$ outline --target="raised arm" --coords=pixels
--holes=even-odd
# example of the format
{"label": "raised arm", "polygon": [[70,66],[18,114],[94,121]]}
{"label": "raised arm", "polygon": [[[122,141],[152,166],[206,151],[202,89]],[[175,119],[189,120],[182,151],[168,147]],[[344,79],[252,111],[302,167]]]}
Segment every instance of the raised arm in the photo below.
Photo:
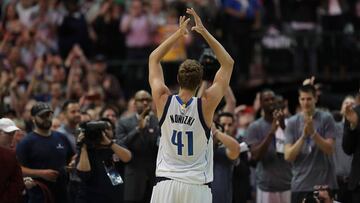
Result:
{"label": "raised arm", "polygon": [[174,33],[167,39],[162,43],[150,54],[149,59],[149,81],[152,92],[153,99],[156,105],[158,118],[160,118],[162,114],[164,106],[168,96],[171,94],[170,91],[165,84],[164,79],[162,67],[160,63],[165,54],[167,53],[176,42],[177,40],[187,34],[188,32],[186,28],[188,23],[191,19],[185,19],[185,16],[181,16],[179,20],[179,29]]}
{"label": "raised arm", "polygon": [[234,160],[237,159],[240,153],[240,146],[238,142],[232,137],[218,130],[215,130],[213,134],[226,148],[226,155],[230,160]]}
{"label": "raised arm", "polygon": [[358,141],[357,143],[358,136],[360,133],[359,121],[360,111],[360,106],[355,107],[355,110],[350,103],[345,108],[345,119],[343,137],[342,147],[344,151],[346,154],[351,155],[355,153],[357,146]]}
{"label": "raised arm", "polygon": [[203,103],[204,105],[203,112],[205,116],[206,123],[210,126],[212,121],[212,115],[215,110],[221,99],[224,95],[229,85],[230,80],[233,68],[234,61],[228,53],[224,48],[206,29],[203,25],[200,18],[193,9],[187,9],[187,13],[193,16],[195,21],[195,25],[192,29],[199,33],[206,41],[214,52],[221,66],[217,72],[213,81],[213,83],[204,93],[202,97]]}
{"label": "raised arm", "polygon": [[225,93],[224,97],[225,101],[225,105],[223,109],[223,112],[232,112],[232,114],[235,110],[236,106],[236,99],[234,94],[230,86],[228,86],[227,91]]}

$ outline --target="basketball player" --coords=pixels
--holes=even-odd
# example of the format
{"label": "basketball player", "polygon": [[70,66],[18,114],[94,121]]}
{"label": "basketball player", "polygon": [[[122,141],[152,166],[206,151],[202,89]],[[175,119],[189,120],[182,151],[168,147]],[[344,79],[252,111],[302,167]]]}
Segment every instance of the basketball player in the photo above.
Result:
{"label": "basketball player", "polygon": [[159,124],[161,128],[161,135],[157,160],[156,174],[157,180],[153,190],[151,203],[209,203],[213,200],[209,186],[213,179],[213,141],[210,133],[210,129],[213,119],[213,115],[216,108],[228,87],[233,67],[234,61],[222,46],[206,29],[203,25],[199,16],[195,13],[194,9],[187,9],[187,13],[193,16],[195,21],[195,26],[190,30],[198,32],[206,41],[214,52],[221,66],[217,72],[212,84],[203,94],[201,98],[193,97],[202,80],[203,70],[201,65],[196,60],[187,60],[182,63],[179,68],[177,77],[180,88],[178,95],[171,95],[170,91],[164,83],[164,78],[162,68],[160,62],[163,57],[176,42],[188,33],[187,26],[190,20],[185,18],[185,16],[180,17],[178,30],[174,33],[154,50],[149,57],[149,80],[152,91],[153,99],[157,108],[157,115],[160,119]]}

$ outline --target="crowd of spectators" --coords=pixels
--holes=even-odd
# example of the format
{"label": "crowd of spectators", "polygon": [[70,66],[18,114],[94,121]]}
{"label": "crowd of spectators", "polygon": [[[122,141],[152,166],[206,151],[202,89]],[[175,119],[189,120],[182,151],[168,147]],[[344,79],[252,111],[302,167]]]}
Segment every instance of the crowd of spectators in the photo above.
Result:
{"label": "crowd of spectators", "polygon": [[[198,0],[148,0],[2,0],[0,4],[1,8],[0,35],[0,135],[0,158],[10,163],[1,173],[12,178],[15,183],[11,194],[21,193],[25,189],[23,198],[29,200],[50,199],[60,202],[103,201],[148,202],[154,182],[154,173],[159,134],[156,118],[153,114],[151,96],[147,91],[139,89],[135,83],[139,78],[145,83],[147,58],[152,49],[177,29],[178,17],[188,7],[194,7],[204,21],[205,26],[219,39],[235,60],[235,66],[232,83],[249,78],[258,62],[256,44],[261,46],[262,64],[266,71],[280,71],[288,67],[294,68],[289,73],[300,77],[309,73],[313,74],[338,72],[346,76],[346,72],[360,64],[357,56],[360,52],[360,1],[352,0]],[[257,95],[253,105],[237,105],[235,97],[230,88],[224,99],[226,104],[216,120],[223,127],[222,132],[213,131],[217,136],[215,170],[214,202],[243,202],[270,197],[274,193],[281,192],[280,198],[289,199],[291,194],[306,196],[315,185],[328,185],[331,197],[337,191],[339,200],[348,201],[350,194],[347,188],[350,172],[351,153],[342,150],[342,134],[345,110],[331,108],[335,121],[325,109],[318,113],[324,123],[313,122],[320,126],[315,129],[305,129],[309,133],[299,158],[287,155],[283,144],[293,145],[301,135],[302,129],[296,129],[285,99],[268,89]],[[204,44],[197,35],[189,35],[172,48],[164,58],[165,74],[186,58],[200,58]],[[110,125],[98,146],[88,149],[82,145],[77,130],[81,122],[104,120]],[[308,167],[308,174],[316,176],[319,170],[327,170],[328,177],[311,182],[307,182],[306,178],[291,177],[291,166],[288,161],[296,162],[295,172],[300,174],[302,169]],[[108,62],[117,60],[125,63],[136,64],[137,68],[126,70],[126,79],[110,73]],[[113,164],[125,182],[114,185],[107,171]],[[227,154],[227,147],[236,152],[237,148],[227,142],[229,135],[237,140],[241,147],[237,157]],[[335,142],[333,150],[322,143],[321,135]],[[280,106],[282,110],[281,117],[282,125],[278,125],[279,117],[273,117],[273,110]],[[18,201],[15,196],[3,196],[0,192],[0,202]],[[359,103],[359,98],[347,97],[345,102]],[[37,134],[53,136],[51,140],[44,139]],[[308,164],[304,161],[319,162],[325,165]],[[359,189],[359,183],[352,183],[352,189]],[[319,96],[310,91],[310,98],[315,99]],[[16,149],[17,163],[14,153],[6,148]],[[21,173],[32,178],[21,179]],[[113,186],[115,191],[102,191]],[[299,125],[305,125],[300,115]],[[318,158],[308,159],[314,154]],[[285,127],[289,121],[291,128]],[[305,188],[301,180],[307,183]]]}

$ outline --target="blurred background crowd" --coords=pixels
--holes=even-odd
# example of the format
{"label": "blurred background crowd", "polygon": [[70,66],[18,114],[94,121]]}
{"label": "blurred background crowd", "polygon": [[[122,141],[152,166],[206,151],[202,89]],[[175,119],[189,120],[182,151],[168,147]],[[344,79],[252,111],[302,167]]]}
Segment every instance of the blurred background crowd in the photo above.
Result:
{"label": "blurred background crowd", "polygon": [[[119,120],[137,113],[141,115],[144,110],[144,105],[151,105],[151,98],[142,98],[145,94],[135,95],[140,90],[149,90],[148,81],[147,62],[149,54],[152,50],[177,29],[179,16],[184,14],[187,7],[193,7],[203,20],[205,26],[222,44],[236,61],[230,89],[223,104],[232,106],[227,111],[234,115],[231,120],[234,129],[228,129],[228,133],[241,140],[249,124],[261,115],[260,96],[259,91],[265,87],[271,87],[284,104],[287,115],[297,112],[297,88],[302,80],[310,75],[315,75],[320,82],[315,85],[319,97],[318,106],[325,107],[339,117],[342,100],[348,94],[355,94],[359,86],[360,70],[360,1],[356,0],[142,0],[0,0],[0,117],[11,118],[20,130],[16,130],[13,148],[33,127],[31,109],[36,102],[48,102],[53,112],[52,129],[57,130],[63,126],[70,126],[74,130],[81,121],[97,120],[104,117],[109,118],[117,132],[124,123]],[[163,60],[166,83],[175,91],[177,66],[186,58],[199,59],[206,53],[205,43],[197,34],[191,34],[173,47]],[[234,195],[234,201],[251,199],[250,190],[250,166],[245,162],[243,168],[235,169],[241,177],[248,177],[243,185],[233,185],[248,190],[241,198]],[[212,67],[205,66],[205,78],[213,72]],[[68,107],[66,101],[75,101],[76,105]],[[146,150],[141,150],[140,154],[147,154]],[[239,178],[236,172],[233,178]]]}
{"label": "blurred background crowd", "polygon": [[[267,84],[273,85],[285,94],[291,94],[294,89],[294,82],[299,82],[306,76],[313,75],[327,83],[323,88],[341,94],[344,90],[353,91],[346,82],[355,82],[359,77],[359,55],[360,3],[355,0],[300,0],[251,0],[247,1],[225,0],[158,0],[146,1],[106,0],[1,0],[0,48],[1,96],[4,105],[10,105],[19,116],[23,113],[27,102],[31,99],[51,102],[54,107],[61,102],[61,98],[73,98],[78,99],[87,93],[104,100],[116,103],[123,111],[136,90],[148,89],[147,78],[147,59],[150,51],[176,29],[178,17],[183,14],[186,7],[194,7],[208,28],[221,42],[235,60],[235,67],[231,85],[238,99],[245,103],[251,103],[258,87]],[[163,60],[167,82],[169,86],[177,84],[175,74],[179,62],[186,58],[199,59],[204,49],[204,42],[197,34],[193,34],[177,44]]]}

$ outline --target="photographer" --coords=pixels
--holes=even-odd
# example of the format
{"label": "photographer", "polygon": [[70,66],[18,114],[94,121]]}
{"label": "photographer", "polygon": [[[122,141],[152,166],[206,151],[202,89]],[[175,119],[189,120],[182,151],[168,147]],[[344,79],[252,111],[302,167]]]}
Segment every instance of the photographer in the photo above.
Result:
{"label": "photographer", "polygon": [[79,140],[81,148],[79,154],[79,159],[76,167],[80,178],[82,179],[81,191],[80,192],[84,194],[83,199],[84,202],[105,202],[109,203],[114,202],[121,202],[122,198],[121,186],[122,180],[114,165],[117,156],[122,162],[129,162],[132,156],[130,151],[120,146],[112,141],[114,137],[114,127],[109,119],[102,119],[101,121],[93,122],[88,122],[80,126],[84,132],[79,135]]}
{"label": "photographer", "polygon": [[340,203],[337,201],[333,200],[333,198],[331,192],[331,191],[327,185],[317,185],[315,186],[314,187],[314,192],[309,193],[306,195],[308,196],[303,199],[302,203]]}

